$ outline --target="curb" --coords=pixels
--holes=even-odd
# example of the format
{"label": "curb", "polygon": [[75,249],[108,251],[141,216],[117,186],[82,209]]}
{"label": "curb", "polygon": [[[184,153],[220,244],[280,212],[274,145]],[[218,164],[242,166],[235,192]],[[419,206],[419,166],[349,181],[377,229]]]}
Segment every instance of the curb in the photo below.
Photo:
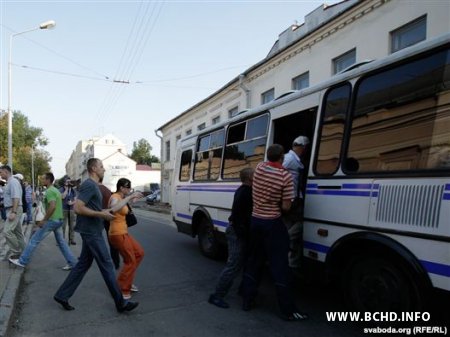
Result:
{"label": "curb", "polygon": [[[0,337],[6,337],[9,329],[15,308],[16,304],[16,298],[20,288],[25,270],[24,268],[11,267],[11,269],[14,268],[8,280],[4,291],[0,299]],[[27,244],[31,235],[33,225],[30,224],[26,226],[24,236]]]}

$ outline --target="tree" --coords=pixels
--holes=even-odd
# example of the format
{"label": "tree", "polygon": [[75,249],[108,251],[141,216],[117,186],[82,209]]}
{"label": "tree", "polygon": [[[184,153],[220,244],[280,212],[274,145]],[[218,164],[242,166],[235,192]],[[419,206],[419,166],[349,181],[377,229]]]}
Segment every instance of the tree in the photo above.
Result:
{"label": "tree", "polygon": [[[31,182],[32,166],[32,153],[34,148],[34,167],[35,177],[41,175],[51,170],[49,164],[51,160],[50,154],[41,147],[45,147],[48,143],[47,139],[43,134],[43,129],[35,127],[29,125],[28,117],[23,114],[19,111],[14,111],[12,120],[13,132],[13,168],[15,172],[19,172],[24,175],[25,179]],[[0,117],[0,162],[4,163],[8,163],[8,116],[5,114]]]}
{"label": "tree", "polygon": [[142,164],[151,165],[151,163],[156,162],[154,163],[159,163],[159,159],[155,156],[151,155],[152,147],[147,140],[143,139],[138,140],[138,142],[133,142],[133,147],[132,152],[130,157],[138,164]]}

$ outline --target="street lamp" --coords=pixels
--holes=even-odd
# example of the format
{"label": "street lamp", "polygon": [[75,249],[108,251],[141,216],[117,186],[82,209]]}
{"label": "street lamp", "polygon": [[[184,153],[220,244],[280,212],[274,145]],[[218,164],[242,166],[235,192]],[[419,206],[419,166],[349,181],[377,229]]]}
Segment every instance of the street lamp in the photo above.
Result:
{"label": "street lamp", "polygon": [[50,20],[40,24],[38,27],[24,31],[16,33],[10,35],[9,51],[8,74],[8,163],[12,170],[13,167],[12,152],[12,112],[11,107],[12,85],[11,87],[12,79],[11,73],[12,63],[12,42],[14,37],[22,34],[41,29],[50,29],[55,27],[55,21]]}

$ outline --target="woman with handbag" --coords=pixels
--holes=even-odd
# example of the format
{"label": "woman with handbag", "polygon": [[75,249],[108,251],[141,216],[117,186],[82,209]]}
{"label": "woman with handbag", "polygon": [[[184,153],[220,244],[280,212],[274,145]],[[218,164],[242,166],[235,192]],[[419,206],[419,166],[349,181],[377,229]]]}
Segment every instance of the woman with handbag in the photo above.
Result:
{"label": "woman with handbag", "polygon": [[[124,299],[130,299],[134,277],[137,269],[144,256],[144,251],[141,246],[128,232],[127,218],[134,224],[137,222],[128,203],[129,202],[144,197],[140,192],[131,193],[131,181],[125,178],[120,178],[117,183],[117,191],[111,197],[109,201],[109,205],[115,217],[110,223],[108,235],[109,240],[112,246],[117,249],[122,257],[124,264],[118,276],[118,282],[121,289]],[[123,204],[125,200],[127,204],[118,209],[115,205]]]}

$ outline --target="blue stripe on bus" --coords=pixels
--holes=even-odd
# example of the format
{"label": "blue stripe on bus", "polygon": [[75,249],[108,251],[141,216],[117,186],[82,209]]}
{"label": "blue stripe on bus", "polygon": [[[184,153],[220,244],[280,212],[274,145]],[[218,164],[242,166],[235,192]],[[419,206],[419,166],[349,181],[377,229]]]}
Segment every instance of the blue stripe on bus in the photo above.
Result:
{"label": "blue stripe on bus", "polygon": [[347,189],[370,189],[372,188],[372,184],[344,184],[343,183],[342,188]]}
{"label": "blue stripe on bus", "polygon": [[[426,269],[428,273],[433,274],[439,275],[447,277],[450,277],[450,266],[444,264],[433,262],[423,260],[419,261],[421,262],[422,266]],[[327,254],[330,249],[330,247],[316,243],[315,243],[308,241],[304,241],[304,248],[313,250],[318,252]]]}
{"label": "blue stripe on bus", "polygon": [[450,200],[450,194],[449,193],[445,193],[443,196],[443,200]]}
{"label": "blue stripe on bus", "polygon": [[177,213],[176,215],[179,217],[187,219],[192,220],[192,216],[188,215],[190,214]]}
{"label": "blue stripe on bus", "polygon": [[446,184],[445,186],[445,190],[448,191],[450,191],[450,184]]}
{"label": "blue stripe on bus", "polygon": [[318,186],[318,184],[307,184],[307,188],[317,188]]}
{"label": "blue stripe on bus", "polygon": [[443,276],[450,277],[450,266],[448,265],[433,262],[421,260],[420,262],[428,272],[434,274]]}
{"label": "blue stripe on bus", "polygon": [[308,241],[304,241],[304,245],[303,243],[304,248],[310,249],[316,251],[323,253],[328,253],[330,247],[323,245],[315,243]]}
{"label": "blue stripe on bus", "polygon": [[377,198],[379,193],[378,191],[373,191],[372,193],[372,197],[373,197]]}
{"label": "blue stripe on bus", "polygon": [[354,191],[334,190],[315,190],[307,189],[306,192],[307,194],[320,195],[326,195],[347,196],[355,196],[370,197],[370,191]]}
{"label": "blue stripe on bus", "polygon": [[221,227],[227,227],[229,223],[227,222],[217,220],[213,220],[213,224],[214,224]]}
{"label": "blue stripe on bus", "polygon": [[235,190],[236,189],[215,188],[217,189],[207,188],[179,188],[178,191],[195,191],[212,192],[235,192]]}

